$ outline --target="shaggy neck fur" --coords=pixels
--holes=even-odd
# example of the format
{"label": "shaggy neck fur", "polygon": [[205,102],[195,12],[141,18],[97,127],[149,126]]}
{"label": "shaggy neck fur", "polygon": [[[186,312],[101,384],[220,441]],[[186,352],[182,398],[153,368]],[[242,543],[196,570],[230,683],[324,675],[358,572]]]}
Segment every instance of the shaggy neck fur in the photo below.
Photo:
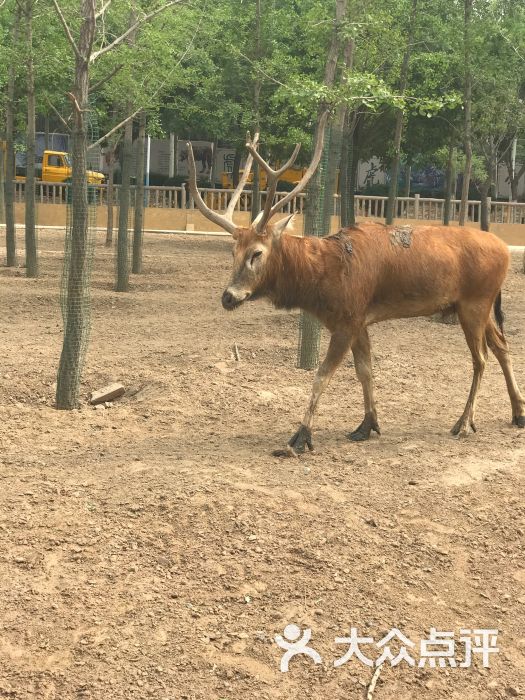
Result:
{"label": "shaggy neck fur", "polygon": [[268,297],[277,308],[284,308],[288,309],[301,308],[312,313],[316,313],[326,305],[326,301],[323,297],[321,283],[324,275],[326,258],[321,253],[323,241],[314,237],[300,238],[283,234],[278,242],[274,243],[271,255],[271,262],[268,273],[262,283],[262,293]]}

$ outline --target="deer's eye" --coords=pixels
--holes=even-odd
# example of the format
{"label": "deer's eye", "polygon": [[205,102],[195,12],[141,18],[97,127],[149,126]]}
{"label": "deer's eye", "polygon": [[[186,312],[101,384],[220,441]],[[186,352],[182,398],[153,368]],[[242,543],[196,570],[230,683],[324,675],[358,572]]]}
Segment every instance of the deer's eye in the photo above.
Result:
{"label": "deer's eye", "polygon": [[258,250],[253,253],[253,254],[250,261],[250,266],[252,267],[254,264],[255,260],[261,256],[262,255],[262,251],[260,250]]}

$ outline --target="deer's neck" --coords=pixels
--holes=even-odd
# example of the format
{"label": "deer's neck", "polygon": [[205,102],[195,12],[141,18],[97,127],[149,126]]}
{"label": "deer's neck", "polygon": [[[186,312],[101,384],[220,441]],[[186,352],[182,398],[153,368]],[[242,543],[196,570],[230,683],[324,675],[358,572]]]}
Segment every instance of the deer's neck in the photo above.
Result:
{"label": "deer's neck", "polygon": [[326,305],[327,301],[323,299],[321,281],[323,276],[324,264],[320,249],[322,245],[321,240],[313,237],[301,238],[283,234],[274,251],[274,262],[266,286],[266,293],[268,297],[276,307],[289,309],[300,308],[317,315]]}

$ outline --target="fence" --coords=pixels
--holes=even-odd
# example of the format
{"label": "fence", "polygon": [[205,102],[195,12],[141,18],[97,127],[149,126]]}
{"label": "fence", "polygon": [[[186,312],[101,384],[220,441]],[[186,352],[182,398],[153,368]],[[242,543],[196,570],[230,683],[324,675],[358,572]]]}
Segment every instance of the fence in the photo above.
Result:
{"label": "fence", "polygon": [[[398,197],[396,218],[435,221],[443,220],[444,199],[424,198],[416,194],[414,197]],[[177,209],[193,209],[195,205],[185,185],[175,187],[150,186],[145,188],[145,206],[150,208]],[[525,202],[489,201],[491,222],[506,224],[525,224]],[[358,217],[385,218],[387,196],[355,195],[355,210]],[[69,184],[65,183],[36,182],[36,199],[38,203],[59,204],[67,202]],[[199,188],[202,197],[210,208],[218,210],[225,210],[234,191],[229,189]],[[301,193],[284,206],[283,213],[303,213],[305,194]],[[476,200],[468,200],[468,219],[473,222],[480,222],[481,202]],[[236,206],[237,211],[245,212],[251,209],[252,190],[244,190]],[[107,204],[107,185],[92,185],[99,204]],[[25,182],[15,181],[15,201],[23,204],[25,197]],[[453,200],[451,208],[451,221],[457,221],[459,217],[460,200]],[[340,216],[340,195],[334,195],[333,204],[333,215]],[[114,204],[118,204],[119,187],[115,185],[113,194]],[[276,192],[276,200],[286,197],[287,192]],[[261,192],[261,209],[265,202],[266,192]]]}

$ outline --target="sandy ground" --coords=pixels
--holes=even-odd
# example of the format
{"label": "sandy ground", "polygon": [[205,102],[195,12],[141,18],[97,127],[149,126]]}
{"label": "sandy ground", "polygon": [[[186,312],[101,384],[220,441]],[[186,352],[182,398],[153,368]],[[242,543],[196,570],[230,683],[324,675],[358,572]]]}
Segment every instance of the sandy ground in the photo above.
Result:
{"label": "sandy ground", "polygon": [[[41,234],[42,276],[38,281],[25,280],[23,270],[0,269],[1,326],[0,331],[0,698],[80,699],[235,700],[282,698],[331,700],[365,698],[373,670],[355,659],[336,669],[332,664],[348,647],[334,643],[352,627],[377,641],[395,626],[418,646],[431,627],[455,632],[457,659],[463,658],[460,628],[497,628],[499,652],[491,654],[491,668],[483,668],[478,653],[471,668],[419,668],[384,665],[373,700],[480,699],[525,696],[525,432],[510,427],[510,406],[499,366],[491,359],[480,392],[477,434],[461,442],[447,432],[463,410],[471,379],[470,357],[459,327],[421,320],[386,323],[371,329],[382,435],[364,444],[351,444],[344,435],[362,419],[361,391],[349,362],[337,373],[321,405],[314,437],[317,451],[298,460],[280,460],[270,455],[295,432],[310,390],[312,374],[295,368],[298,314],[275,311],[262,301],[226,315],[219,298],[229,274],[231,243],[226,239],[147,235],[144,275],[134,278],[130,294],[112,292],[113,258],[98,242],[93,283],[92,337],[83,377],[81,411],[57,412],[53,407],[55,378],[61,344],[60,281],[62,233]],[[507,328],[519,381],[525,386],[525,284],[517,254],[504,291]],[[282,652],[273,640],[290,622],[312,630],[311,646],[323,657],[319,666],[305,656],[292,659],[288,674],[278,670]],[[113,380],[123,381],[129,392],[110,408],[96,410],[86,404],[89,392]],[[380,654],[372,645],[361,649],[375,659]],[[232,343],[237,343],[242,361],[232,359]]]}

